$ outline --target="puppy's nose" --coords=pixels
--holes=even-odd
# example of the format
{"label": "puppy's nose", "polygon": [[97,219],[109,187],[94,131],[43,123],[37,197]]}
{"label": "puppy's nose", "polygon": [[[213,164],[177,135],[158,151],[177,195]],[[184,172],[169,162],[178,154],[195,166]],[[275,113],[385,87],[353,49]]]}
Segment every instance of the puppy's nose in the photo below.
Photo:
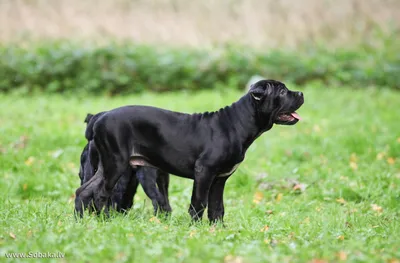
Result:
{"label": "puppy's nose", "polygon": [[301,97],[303,97],[303,93],[301,92],[297,92],[297,95]]}

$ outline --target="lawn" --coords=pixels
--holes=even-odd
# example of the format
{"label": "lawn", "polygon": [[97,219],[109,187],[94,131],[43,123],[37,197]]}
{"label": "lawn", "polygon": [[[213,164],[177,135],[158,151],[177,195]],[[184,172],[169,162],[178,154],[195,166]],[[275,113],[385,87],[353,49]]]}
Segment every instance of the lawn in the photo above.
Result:
{"label": "lawn", "polygon": [[22,259],[7,259],[5,253],[65,253],[64,259],[46,259],[55,262],[217,262],[236,263],[259,262],[400,262],[400,122],[400,93],[388,90],[370,89],[331,88],[312,86],[298,88],[305,93],[305,104],[298,112],[304,119],[294,126],[276,126],[257,140],[249,149],[245,160],[227,183],[225,191],[225,226],[210,226],[206,217],[202,223],[192,225],[187,211],[193,181],[172,176],[169,193],[173,211],[171,219],[153,218],[151,203],[140,187],[135,199],[134,208],[126,215],[113,214],[109,221],[89,215],[81,222],[76,222],[73,215],[73,194],[79,184],[78,172],[80,154],[85,143],[83,120],[88,112],[92,113],[127,104],[140,104],[151,105],[187,112],[198,112],[216,110],[238,99],[241,92],[207,91],[196,93],[171,93],[134,95],[115,98],[50,95],[19,96],[15,95],[0,95],[0,192],[0,262],[14,262]]}

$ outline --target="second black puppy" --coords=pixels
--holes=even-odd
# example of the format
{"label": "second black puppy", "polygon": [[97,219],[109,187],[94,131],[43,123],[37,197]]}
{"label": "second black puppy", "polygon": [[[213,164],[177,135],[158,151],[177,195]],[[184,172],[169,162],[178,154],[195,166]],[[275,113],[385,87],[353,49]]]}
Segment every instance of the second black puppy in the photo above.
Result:
{"label": "second black puppy", "polygon": [[[155,214],[159,211],[170,213],[171,209],[168,198],[169,174],[151,167],[143,167],[136,169],[128,167],[124,173],[121,176],[114,188],[111,197],[111,206],[115,208],[117,211],[122,212],[131,208],[133,204],[133,198],[137,190],[139,181],[147,195],[152,201]],[[87,125],[85,136],[88,142],[85,146],[81,155],[79,176],[81,180],[81,185],[82,185],[91,179],[97,170],[99,159],[97,149],[95,145],[92,141],[93,137],[93,126],[97,119],[106,112],[102,112],[95,115],[87,114],[85,121]]]}

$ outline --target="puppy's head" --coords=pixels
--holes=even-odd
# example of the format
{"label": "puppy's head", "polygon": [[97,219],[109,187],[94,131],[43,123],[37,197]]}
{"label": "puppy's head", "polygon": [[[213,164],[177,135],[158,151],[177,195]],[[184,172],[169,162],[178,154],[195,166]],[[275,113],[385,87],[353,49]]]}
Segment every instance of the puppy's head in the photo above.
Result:
{"label": "puppy's head", "polygon": [[272,127],[273,124],[288,125],[295,125],[301,118],[296,112],[304,102],[304,97],[302,92],[294,91],[289,90],[283,83],[273,80],[262,80],[253,84],[250,89],[249,92],[254,102],[258,117],[261,118],[267,127]]}

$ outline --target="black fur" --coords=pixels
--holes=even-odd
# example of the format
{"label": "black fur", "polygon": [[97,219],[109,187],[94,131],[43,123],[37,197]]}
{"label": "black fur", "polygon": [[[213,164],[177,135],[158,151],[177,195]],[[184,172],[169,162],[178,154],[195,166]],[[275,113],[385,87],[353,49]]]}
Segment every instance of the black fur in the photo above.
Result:
{"label": "black fur", "polygon": [[84,208],[90,205],[97,211],[107,207],[107,201],[122,173],[130,166],[154,166],[166,172],[194,180],[193,189],[189,211],[193,220],[201,219],[204,211],[208,204],[208,217],[210,221],[222,220],[224,215],[223,194],[225,182],[243,160],[249,146],[263,133],[272,128],[274,124],[293,125],[299,120],[291,114],[304,103],[303,93],[288,90],[283,83],[272,80],[263,80],[257,82],[250,88],[249,92],[232,105],[215,112],[207,112],[200,114],[188,114],[147,106],[128,106],[117,108],[107,112],[96,121],[93,128],[93,139],[99,153],[99,168],[94,177],[76,190],[76,210],[81,216]]}
{"label": "black fur", "polygon": [[[114,208],[119,212],[123,212],[131,208],[133,204],[133,198],[137,190],[139,181],[147,195],[152,201],[155,214],[159,211],[170,213],[171,209],[168,198],[169,174],[151,167],[142,167],[134,169],[131,167],[126,167],[128,168],[124,171],[113,189],[111,197],[109,201]],[[97,148],[92,140],[93,138],[93,126],[99,117],[100,117],[106,112],[102,112],[95,115],[89,113],[85,119],[87,126],[85,136],[88,142],[85,146],[81,155],[79,176],[81,180],[81,185],[82,185],[91,179],[97,170],[99,160]]]}

